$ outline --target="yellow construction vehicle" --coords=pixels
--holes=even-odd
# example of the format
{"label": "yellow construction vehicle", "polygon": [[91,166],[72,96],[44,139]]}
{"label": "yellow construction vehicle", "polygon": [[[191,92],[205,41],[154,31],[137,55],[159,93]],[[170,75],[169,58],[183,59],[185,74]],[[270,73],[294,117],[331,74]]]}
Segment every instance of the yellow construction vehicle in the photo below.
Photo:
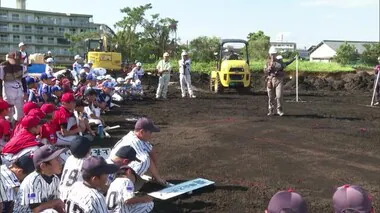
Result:
{"label": "yellow construction vehicle", "polygon": [[[219,52],[215,53],[215,56],[217,56],[217,65],[216,70],[211,71],[210,78],[210,91],[214,93],[222,93],[225,89],[230,88],[234,88],[240,93],[247,93],[251,92],[252,85],[251,80],[251,73],[249,67],[248,42],[244,40],[238,39],[224,39],[220,41],[219,48]],[[228,46],[227,44],[232,44],[236,46],[243,46],[237,48],[232,46]]]}
{"label": "yellow construction vehicle", "polygon": [[122,62],[122,56],[120,52],[117,52],[117,44],[112,46],[112,37],[116,37],[116,34],[106,25],[100,25],[101,34],[100,39],[86,39],[85,41],[86,49],[85,58],[87,62],[92,60],[93,64],[93,68],[103,68],[109,71],[120,71],[122,67],[121,68]]}

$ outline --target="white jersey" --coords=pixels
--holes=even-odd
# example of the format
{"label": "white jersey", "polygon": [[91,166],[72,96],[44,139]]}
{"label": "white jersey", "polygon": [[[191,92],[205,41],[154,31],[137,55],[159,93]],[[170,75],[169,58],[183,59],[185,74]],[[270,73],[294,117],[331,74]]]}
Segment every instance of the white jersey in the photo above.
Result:
{"label": "white jersey", "polygon": [[14,208],[14,213],[30,213],[32,212],[28,205],[35,204],[44,203],[51,200],[58,199],[59,197],[59,179],[55,174],[52,178],[52,182],[48,183],[40,174],[35,171],[26,177],[23,181],[20,186],[19,192],[17,193],[17,197]]}
{"label": "white jersey", "polygon": [[103,213],[108,212],[106,204],[104,195],[96,189],[88,187],[82,182],[77,182],[73,186],[73,188],[70,192],[67,200],[65,204],[67,213]]}
{"label": "white jersey", "polygon": [[133,161],[128,164],[136,173],[137,174],[141,176],[146,173],[150,166],[150,151],[151,153],[153,147],[152,146],[149,142],[140,140],[135,134],[133,131],[131,131],[118,142],[115,145],[112,149],[109,158],[113,158],[118,150],[122,147],[127,146],[131,146],[136,152],[136,157],[142,162]]}
{"label": "white jersey", "polygon": [[53,71],[53,68],[47,64],[46,63],[45,72],[48,76],[54,76],[53,73],[54,75]]}
{"label": "white jersey", "polygon": [[68,194],[72,188],[72,187],[75,183],[79,181],[83,181],[82,174],[81,170],[84,159],[80,159],[76,158],[72,155],[67,158],[62,174],[59,188],[60,194],[60,199],[64,202],[67,198]]}
{"label": "white jersey", "polygon": [[17,190],[20,185],[20,183],[18,179],[15,174],[11,171],[10,171],[6,165],[2,165],[0,168],[0,203],[13,201],[16,199],[17,191]]}
{"label": "white jersey", "polygon": [[106,198],[107,204],[108,209],[110,213],[129,213],[148,212],[152,211],[154,205],[153,202],[133,204],[131,205],[126,205],[125,202],[130,199],[134,197],[134,185],[132,181],[125,177],[123,178],[116,178],[111,184],[108,190]]}
{"label": "white jersey", "polygon": [[178,61],[179,65],[179,73],[183,75],[190,75],[190,70],[191,64],[190,59],[189,59],[185,61],[183,61],[182,59]]}

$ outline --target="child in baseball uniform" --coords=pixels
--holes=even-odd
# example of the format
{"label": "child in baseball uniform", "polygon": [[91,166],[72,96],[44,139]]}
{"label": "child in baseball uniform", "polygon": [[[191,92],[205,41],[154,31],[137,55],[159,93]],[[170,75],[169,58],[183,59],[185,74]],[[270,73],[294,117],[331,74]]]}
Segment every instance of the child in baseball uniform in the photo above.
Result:
{"label": "child in baseball uniform", "polygon": [[1,152],[3,147],[8,140],[9,140],[11,133],[11,126],[10,122],[6,120],[5,116],[7,116],[9,112],[9,108],[12,107],[6,101],[2,100],[0,100],[0,152]]}
{"label": "child in baseball uniform", "polygon": [[52,79],[54,79],[54,76],[50,75],[47,75],[46,73],[42,73],[44,74],[41,74],[41,81],[43,82],[39,92],[39,94],[43,99],[44,102],[47,102],[48,98],[51,97],[52,91],[51,93],[51,89],[53,82],[52,84]]}
{"label": "child in baseball uniform", "polygon": [[33,162],[35,167],[35,171],[28,175],[21,184],[20,187],[15,204],[14,213],[21,213],[42,212],[51,209],[53,209],[58,212],[63,212],[64,208],[64,204],[62,200],[59,199],[59,179],[56,175],[61,173],[62,164],[60,156],[66,149],[59,149],[51,145],[45,145],[33,152]]}
{"label": "child in baseball uniform", "polygon": [[60,198],[65,202],[68,198],[68,193],[72,190],[75,183],[79,181],[83,181],[82,174],[81,169],[82,171],[82,166],[84,159],[90,156],[91,150],[91,142],[87,138],[83,137],[78,137],[72,142],[70,146],[70,151],[72,155],[68,157],[65,163],[62,174],[59,188],[60,194]]}
{"label": "child in baseball uniform", "polygon": [[107,205],[109,212],[114,213],[128,213],[126,212],[140,213],[151,212],[154,206],[153,199],[152,197],[145,195],[147,196],[136,197],[134,193],[135,189],[134,185],[138,177],[132,168],[127,166],[121,168],[116,174],[116,179],[111,183],[106,196]]}
{"label": "child in baseball uniform", "polygon": [[44,100],[43,99],[40,95],[37,88],[38,86],[38,82],[35,78],[31,77],[26,77],[26,82],[28,86],[28,91],[27,93],[28,97],[27,101],[29,102],[33,102],[40,106],[42,105]]}
{"label": "child in baseball uniform", "polygon": [[75,213],[79,212],[94,213],[103,213],[108,212],[106,201],[104,196],[101,191],[97,190],[104,188],[107,181],[108,175],[116,172],[119,167],[113,164],[108,164],[103,157],[94,157],[92,156],[87,158],[83,161],[82,168],[82,174],[83,182],[77,182],[72,186],[72,190],[69,192],[68,197],[65,204],[66,208],[66,213]]}
{"label": "child in baseball uniform", "polygon": [[27,175],[34,171],[34,167],[31,154],[26,154],[11,162],[9,166],[3,164],[0,168],[0,212],[13,212],[13,208],[17,193],[21,183]]}

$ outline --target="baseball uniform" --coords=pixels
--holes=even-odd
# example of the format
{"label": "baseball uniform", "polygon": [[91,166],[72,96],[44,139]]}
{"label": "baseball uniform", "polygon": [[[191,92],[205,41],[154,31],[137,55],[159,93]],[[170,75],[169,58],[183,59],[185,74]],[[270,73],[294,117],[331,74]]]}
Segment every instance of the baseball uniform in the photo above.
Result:
{"label": "baseball uniform", "polygon": [[131,131],[118,142],[115,145],[112,149],[110,155],[109,159],[110,158],[114,157],[116,153],[121,147],[126,146],[131,146],[136,152],[136,157],[142,162],[133,161],[127,165],[129,166],[140,176],[144,175],[148,170],[150,166],[150,157],[149,152],[151,152],[153,147],[152,146],[149,142],[140,140],[135,134],[133,131]]}
{"label": "baseball uniform", "polygon": [[30,213],[32,212],[29,205],[42,203],[59,198],[59,189],[58,191],[59,183],[59,178],[55,175],[51,176],[51,181],[47,182],[43,176],[35,171],[28,175],[21,184],[17,197],[14,208],[14,213]]}
{"label": "baseball uniform", "polygon": [[125,204],[126,201],[134,197],[134,185],[132,181],[125,177],[120,178],[116,178],[111,184],[108,190],[106,198],[107,206],[110,213],[142,213],[151,212],[153,208],[154,204],[153,202],[141,203],[129,205]]}
{"label": "baseball uniform", "polygon": [[82,169],[83,159],[78,159],[71,155],[67,159],[62,173],[60,185],[59,187],[60,195],[61,200],[65,201],[67,198],[68,194],[71,190],[74,184],[79,181],[83,181],[81,169]]}
{"label": "baseball uniform", "polygon": [[72,187],[72,189],[68,195],[68,199],[65,203],[66,207],[66,213],[102,213],[108,212],[106,203],[104,195],[96,189],[90,187],[86,185],[82,182],[76,182]]}
{"label": "baseball uniform", "polygon": [[15,200],[17,192],[17,188],[21,185],[18,179],[15,174],[11,171],[10,171],[6,165],[2,165],[0,168],[0,203],[11,202]]}

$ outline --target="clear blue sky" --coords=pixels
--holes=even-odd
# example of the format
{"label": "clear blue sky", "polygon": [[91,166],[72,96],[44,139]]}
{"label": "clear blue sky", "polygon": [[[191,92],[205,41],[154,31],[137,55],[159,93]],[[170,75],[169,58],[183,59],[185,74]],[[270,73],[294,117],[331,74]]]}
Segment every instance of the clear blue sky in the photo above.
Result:
{"label": "clear blue sky", "polygon": [[[117,21],[122,19],[123,15],[119,8],[137,6],[152,2],[153,8],[150,13],[159,13],[163,17],[170,17],[179,21],[178,34],[183,43],[200,35],[211,36],[216,36],[224,38],[241,38],[245,39],[248,33],[263,30],[274,41],[278,35],[282,33],[285,41],[291,41],[296,42],[299,48],[308,47],[325,39],[350,40],[362,40],[379,41],[379,9],[379,0],[250,0],[189,0],[185,1],[180,0],[74,0],[27,0],[27,9],[57,12],[92,14],[96,23],[104,23],[112,27]],[[1,0],[2,7],[15,7],[17,0]]]}

